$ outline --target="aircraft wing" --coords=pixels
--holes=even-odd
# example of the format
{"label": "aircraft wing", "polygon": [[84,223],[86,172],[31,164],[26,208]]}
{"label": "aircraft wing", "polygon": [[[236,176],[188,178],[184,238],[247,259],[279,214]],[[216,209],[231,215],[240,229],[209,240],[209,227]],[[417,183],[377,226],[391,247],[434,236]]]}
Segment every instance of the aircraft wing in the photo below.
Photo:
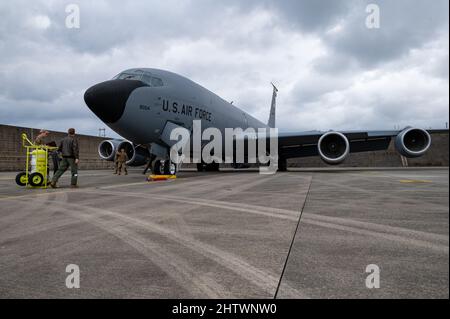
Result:
{"label": "aircraft wing", "polygon": [[[320,155],[318,144],[322,136],[333,131],[326,132],[320,131],[308,131],[304,132],[293,132],[279,133],[278,145],[279,151],[279,156],[285,158],[285,159],[290,158],[314,156]],[[349,143],[349,152],[351,153],[386,150],[388,148],[392,138],[395,138],[410,128],[406,128],[405,130],[363,131],[345,131],[339,132],[346,136]],[[447,132],[449,130],[425,130],[430,134],[435,134]]]}

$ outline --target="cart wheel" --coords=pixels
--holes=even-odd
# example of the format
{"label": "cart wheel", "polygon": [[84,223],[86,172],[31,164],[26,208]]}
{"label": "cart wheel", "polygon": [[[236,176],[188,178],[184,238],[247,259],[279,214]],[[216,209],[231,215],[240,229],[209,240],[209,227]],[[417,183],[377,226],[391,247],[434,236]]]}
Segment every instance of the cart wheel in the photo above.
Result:
{"label": "cart wheel", "polygon": [[44,181],[44,178],[42,174],[37,172],[33,173],[29,176],[29,184],[34,187],[37,187],[42,185]]}
{"label": "cart wheel", "polygon": [[20,172],[22,173],[17,174],[15,181],[16,181],[17,185],[22,186],[26,186],[27,183],[27,179],[26,175],[28,175],[24,172]]}

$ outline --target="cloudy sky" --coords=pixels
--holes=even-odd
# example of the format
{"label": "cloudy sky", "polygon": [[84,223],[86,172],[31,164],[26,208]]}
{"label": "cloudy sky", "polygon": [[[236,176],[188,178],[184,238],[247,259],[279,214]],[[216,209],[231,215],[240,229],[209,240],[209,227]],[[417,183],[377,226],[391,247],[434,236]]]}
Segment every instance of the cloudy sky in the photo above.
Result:
{"label": "cloudy sky", "polygon": [[[449,0],[370,0],[258,0],[168,0],[164,1],[114,0],[79,1],[35,0],[0,0],[0,123],[60,130],[73,126],[83,133],[98,134],[98,128],[105,127],[86,107],[83,100],[84,91],[91,85],[111,78],[122,70],[135,67],[149,67],[166,69],[184,75],[264,121],[268,118],[272,81],[279,86],[277,122],[280,129],[292,131],[318,129],[391,129],[398,126],[444,127],[449,115]],[[73,3],[80,7],[80,29],[66,28],[66,6]],[[380,9],[380,28],[366,28],[368,3],[376,3]],[[108,129],[107,135],[115,135]]]}

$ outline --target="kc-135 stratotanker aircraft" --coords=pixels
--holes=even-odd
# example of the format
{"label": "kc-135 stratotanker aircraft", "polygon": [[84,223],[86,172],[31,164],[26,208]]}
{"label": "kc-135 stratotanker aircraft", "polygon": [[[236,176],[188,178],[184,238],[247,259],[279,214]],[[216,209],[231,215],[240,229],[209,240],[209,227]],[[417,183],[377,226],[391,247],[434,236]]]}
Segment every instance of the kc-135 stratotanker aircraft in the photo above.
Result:
{"label": "kc-135 stratotanker aircraft", "polygon": [[[123,71],[111,80],[94,85],[85,92],[84,98],[87,105],[102,121],[127,140],[106,140],[100,143],[98,149],[100,157],[113,162],[117,149],[125,149],[129,157],[128,165],[139,166],[151,161],[153,174],[175,174],[177,169],[170,159],[170,149],[176,141],[170,140],[170,134],[174,128],[182,127],[192,132],[194,120],[201,121],[202,130],[211,127],[218,128],[224,135],[226,128],[258,129],[275,127],[275,111],[277,88],[273,85],[273,94],[269,120],[266,125],[231,103],[224,100],[212,92],[184,77],[174,73],[157,69],[142,68]],[[287,159],[292,158],[312,156],[320,156],[322,160],[331,165],[341,164],[351,153],[384,150],[388,148],[393,137],[397,151],[402,155],[409,158],[421,156],[430,148],[432,131],[419,128],[408,127],[402,130],[383,131],[333,131],[323,132],[317,131],[278,133],[278,171],[285,171],[287,167]],[[219,164],[201,162],[197,164],[198,171],[219,169]],[[243,167],[242,163],[235,163],[236,168]]]}

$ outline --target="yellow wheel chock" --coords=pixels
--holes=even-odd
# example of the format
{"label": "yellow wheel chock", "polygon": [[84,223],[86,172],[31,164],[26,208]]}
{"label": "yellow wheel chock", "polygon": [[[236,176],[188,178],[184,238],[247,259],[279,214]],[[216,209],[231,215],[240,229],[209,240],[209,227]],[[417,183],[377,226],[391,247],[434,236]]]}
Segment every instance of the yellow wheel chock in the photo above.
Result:
{"label": "yellow wheel chock", "polygon": [[147,181],[158,181],[173,180],[177,178],[176,175],[157,175],[151,174],[147,179]]}

